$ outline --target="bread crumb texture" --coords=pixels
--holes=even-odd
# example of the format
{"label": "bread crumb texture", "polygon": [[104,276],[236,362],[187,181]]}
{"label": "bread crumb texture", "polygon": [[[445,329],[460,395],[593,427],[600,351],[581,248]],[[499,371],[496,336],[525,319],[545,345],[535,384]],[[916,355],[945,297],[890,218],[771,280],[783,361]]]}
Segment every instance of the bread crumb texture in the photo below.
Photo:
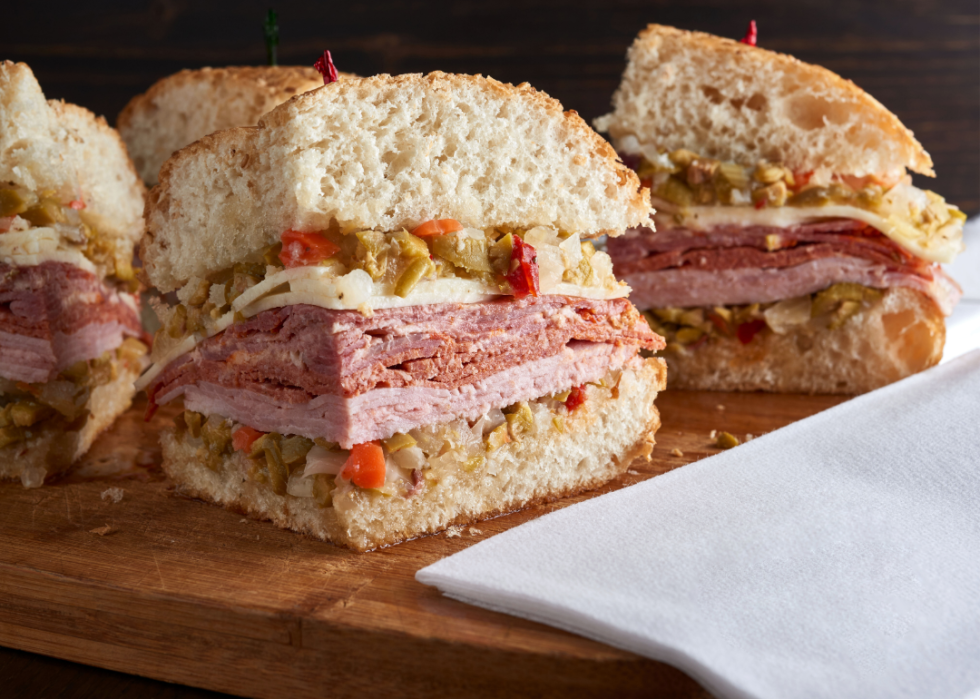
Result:
{"label": "bread crumb texture", "polygon": [[503,445],[489,454],[483,465],[472,471],[461,470],[411,497],[386,496],[374,491],[360,489],[321,509],[311,497],[278,496],[267,485],[247,479],[248,460],[240,451],[226,458],[214,471],[204,465],[196,448],[170,430],[162,433],[163,471],[180,486],[182,492],[314,537],[363,551],[448,529],[450,536],[459,536],[464,524],[595,488],[624,473],[635,458],[649,455],[661,419],[653,401],[666,382],[666,367],[660,359],[647,359],[636,372],[636,380],[619,390],[618,396],[589,401],[566,420],[566,434],[548,431]]}
{"label": "bread crumb texture", "polygon": [[[133,98],[118,116],[117,123],[120,134],[126,143],[140,176],[150,186],[156,184],[160,166],[176,151],[208,134],[231,127],[255,125],[261,116],[288,99],[323,85],[323,78],[314,67],[287,66],[259,66],[255,67],[233,67],[184,70],[159,80],[146,92]],[[339,79],[355,77],[341,72]]]}
{"label": "bread crumb texture", "polygon": [[0,69],[0,182],[15,184],[37,193],[51,191],[62,202],[80,201],[84,203],[87,220],[96,227],[102,237],[127,242],[131,249],[143,231],[144,186],[137,176],[124,145],[117,132],[106,124],[105,120],[78,106],[60,101],[46,99],[32,71],[26,64],[2,60]]}
{"label": "bread crumb texture", "polygon": [[178,152],[165,163],[147,204],[147,233],[140,248],[149,280],[162,291],[172,290],[194,275],[201,277],[239,261],[243,254],[275,244],[284,230],[373,229],[384,231],[412,228],[429,219],[452,218],[473,229],[503,226],[525,229],[540,225],[585,235],[618,234],[649,219],[649,195],[629,168],[619,162],[614,150],[573,111],[563,112],[559,102],[525,84],[515,86],[482,77],[437,73],[341,80],[295,97],[264,116],[256,127],[239,127],[212,134]]}
{"label": "bread crumb texture", "polygon": [[670,388],[692,390],[761,391],[819,394],[858,394],[870,391],[931,367],[941,360],[945,337],[944,317],[932,300],[920,292],[900,287],[887,290],[880,301],[853,316],[840,329],[812,331],[802,330],[779,334],[772,332],[761,333],[744,345],[735,338],[715,337],[698,349],[666,354]]}
{"label": "bread crumb texture", "polygon": [[853,83],[821,67],[807,64],[789,56],[715,36],[652,24],[638,36],[628,52],[628,64],[613,100],[613,112],[596,120],[598,130],[607,131],[618,145],[627,136],[635,136],[643,148],[664,151],[687,148],[707,157],[750,165],[762,160],[783,163],[795,171],[862,176],[903,172],[906,167],[921,174],[933,175],[931,158],[895,115]]}

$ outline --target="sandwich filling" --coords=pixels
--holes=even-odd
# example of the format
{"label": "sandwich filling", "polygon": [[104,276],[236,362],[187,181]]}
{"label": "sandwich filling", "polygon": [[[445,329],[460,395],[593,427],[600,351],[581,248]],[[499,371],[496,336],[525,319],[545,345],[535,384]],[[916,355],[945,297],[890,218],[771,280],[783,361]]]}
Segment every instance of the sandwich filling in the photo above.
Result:
{"label": "sandwich filling", "polygon": [[[205,280],[194,280],[178,291],[179,306],[161,310],[165,321],[153,348],[159,359],[140,381],[150,397],[150,409],[181,397],[187,413],[178,427],[228,450],[231,438],[264,440],[244,451],[277,492],[328,493],[333,488],[309,476],[340,474],[339,467],[368,459],[396,477],[400,494],[412,493],[428,460],[453,459],[462,467],[526,429],[561,429],[561,414],[585,397],[588,384],[614,389],[623,371],[639,362],[638,351],[663,349],[664,342],[624,297],[629,289],[613,278],[609,257],[577,237],[549,229],[480,231],[447,220],[427,222],[411,232],[283,233],[281,245],[260,252],[265,269],[250,261]],[[290,486],[294,473],[279,463],[306,464],[302,482]],[[333,463],[333,471],[310,471],[308,456],[320,465]],[[287,443],[290,455],[302,445],[304,459],[286,460]],[[364,279],[363,291],[349,286],[352,277]]]}
{"label": "sandwich filling", "polygon": [[[205,414],[186,409],[176,420],[177,436],[198,448],[207,467],[219,470],[224,460],[242,454],[243,478],[264,485],[277,494],[312,499],[320,508],[353,506],[353,498],[362,488],[386,496],[414,497],[427,488],[438,487],[440,481],[483,468],[491,456],[530,438],[542,439],[575,429],[580,416],[589,413],[590,401],[615,399],[621,390],[629,392],[637,382],[636,372],[642,363],[634,356],[623,368],[609,371],[594,381],[557,393],[488,410],[474,418],[455,418],[393,434],[389,438],[346,448],[325,439],[272,431],[264,432],[218,413]],[[492,466],[489,475],[498,475]]]}
{"label": "sandwich filling", "polygon": [[[929,296],[943,314],[949,315],[962,292],[937,263],[951,261],[962,248],[963,213],[934,193],[916,189],[904,178],[888,180],[840,176],[823,183],[774,163],[761,162],[752,168],[700,157],[689,151],[677,151],[650,159],[638,153],[622,156],[654,193],[656,233],[647,228],[634,228],[621,238],[607,242],[617,275],[633,288],[632,300],[642,309],[652,309],[651,322],[681,345],[691,346],[716,333],[732,336],[749,339],[762,329],[784,332],[792,325],[812,324],[831,329],[838,327],[860,307],[874,303],[888,287],[908,287]],[[690,324],[678,322],[686,312]]]}
{"label": "sandwich filling", "polygon": [[93,218],[85,215],[83,202],[60,203],[47,195],[37,195],[19,186],[0,186],[0,448],[27,442],[43,428],[78,430],[88,418],[88,403],[92,390],[116,380],[123,368],[132,373],[138,371],[148,348],[136,338],[142,337],[134,273],[127,247],[100,237]]}

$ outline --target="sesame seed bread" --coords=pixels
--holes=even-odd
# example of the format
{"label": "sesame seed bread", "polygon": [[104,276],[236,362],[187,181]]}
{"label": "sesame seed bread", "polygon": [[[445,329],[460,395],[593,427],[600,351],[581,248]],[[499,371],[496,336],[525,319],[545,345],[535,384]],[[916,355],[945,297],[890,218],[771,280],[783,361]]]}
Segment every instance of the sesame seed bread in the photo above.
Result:
{"label": "sesame seed bread", "polygon": [[145,189],[135,172],[125,146],[116,131],[86,109],[60,101],[47,100],[30,68],[26,64],[3,61],[0,68],[0,182],[19,185],[38,193],[51,191],[64,203],[75,200],[84,201],[86,216],[95,223],[101,236],[132,247],[143,232],[142,212]]}
{"label": "sesame seed bread", "polygon": [[[255,125],[262,115],[294,96],[323,85],[323,78],[314,67],[290,66],[204,68],[195,70],[184,70],[157,81],[148,91],[133,98],[118,116],[117,127],[130,152],[139,174],[149,187],[156,184],[160,167],[174,152],[210,133],[232,127]],[[339,79],[354,77],[350,74],[340,73]]]}
{"label": "sesame seed bread", "polygon": [[744,346],[735,338],[712,336],[708,343],[696,349],[662,353],[668,364],[669,387],[673,389],[733,391],[765,391],[795,393],[858,394],[870,391],[936,365],[941,360],[945,338],[944,318],[935,303],[923,293],[903,287],[887,289],[881,300],[853,316],[840,329],[799,330],[780,335],[766,330]]}
{"label": "sesame seed bread", "polygon": [[29,439],[0,449],[0,480],[13,480],[20,479],[24,487],[40,487],[45,480],[65,472],[86,453],[99,434],[111,426],[115,419],[130,407],[135,391],[134,383],[142,369],[142,363],[118,363],[119,375],[110,382],[93,388],[86,406],[90,414],[80,429],[67,431],[61,428],[45,427],[39,430]]}
{"label": "sesame seed bread", "polygon": [[264,116],[257,127],[233,128],[207,136],[177,153],[164,164],[146,207],[147,231],[140,246],[147,279],[164,293],[234,263],[247,253],[274,244],[285,229],[324,230],[334,225],[346,230],[411,228],[428,219],[452,218],[469,227],[513,226],[522,228],[543,225],[590,236],[606,233],[616,235],[649,219],[649,195],[632,171],[620,163],[613,149],[573,111],[563,112],[560,103],[526,84],[514,87],[487,77],[430,73],[342,80],[295,97]]}
{"label": "sesame seed bread", "polygon": [[821,67],[807,64],[788,56],[716,36],[652,24],[639,34],[627,54],[628,64],[613,100],[614,111],[594,121],[598,131],[608,132],[618,147],[627,136],[636,137],[642,150],[669,151],[684,148],[712,158],[753,166],[759,160],[781,162],[797,172],[813,171],[820,175],[843,174],[856,176],[898,174],[907,168],[922,174],[933,175],[931,158],[893,113],[851,82]]}
{"label": "sesame seed bread", "polygon": [[335,499],[332,507],[320,508],[312,498],[276,495],[269,486],[248,479],[249,460],[240,451],[226,457],[215,471],[208,468],[201,459],[202,447],[192,444],[186,431],[178,437],[172,430],[162,433],[163,469],[184,494],[210,501],[255,518],[270,520],[277,525],[362,552],[486,518],[593,489],[624,473],[634,459],[649,456],[661,418],[653,402],[667,380],[662,360],[648,359],[634,372],[635,380],[618,391],[618,397],[592,397],[565,419],[565,434],[550,429],[501,446],[488,454],[484,464],[473,470],[442,474],[435,485],[428,482],[421,492],[411,497],[388,496],[362,489]]}

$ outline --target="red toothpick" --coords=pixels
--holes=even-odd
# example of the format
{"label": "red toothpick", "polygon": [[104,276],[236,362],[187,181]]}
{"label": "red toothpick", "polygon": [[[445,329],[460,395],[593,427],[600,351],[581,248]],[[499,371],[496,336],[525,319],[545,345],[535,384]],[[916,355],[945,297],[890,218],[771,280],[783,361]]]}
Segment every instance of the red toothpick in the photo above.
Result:
{"label": "red toothpick", "polygon": [[326,50],[320,58],[315,62],[313,67],[323,76],[324,84],[328,84],[337,81],[338,75],[336,68],[334,65],[330,51]]}
{"label": "red toothpick", "polygon": [[755,20],[751,20],[746,35],[739,42],[752,46],[757,46],[757,28]]}

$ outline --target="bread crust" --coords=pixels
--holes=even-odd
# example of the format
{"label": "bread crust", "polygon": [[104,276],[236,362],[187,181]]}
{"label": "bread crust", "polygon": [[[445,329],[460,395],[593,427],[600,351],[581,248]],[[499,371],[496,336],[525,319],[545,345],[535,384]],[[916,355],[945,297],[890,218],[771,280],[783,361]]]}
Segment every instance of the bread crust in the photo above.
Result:
{"label": "bread crust", "polygon": [[318,508],[311,498],[275,495],[269,487],[243,478],[248,460],[239,452],[227,457],[215,472],[203,465],[193,443],[169,430],[162,435],[163,469],[183,494],[212,502],[239,513],[273,522],[278,526],[363,552],[527,507],[597,488],[625,472],[634,459],[649,456],[661,418],[652,401],[666,383],[666,367],[660,359],[647,359],[636,373],[638,386],[631,393],[585,405],[566,419],[567,435],[526,437],[524,443],[510,443],[489,454],[487,463],[470,473],[457,473],[457,480],[424,490],[413,498],[368,496],[367,491],[357,493],[344,508]]}
{"label": "bread crust", "polygon": [[[333,224],[351,228],[394,229],[413,226],[430,218],[454,218],[472,227],[549,225],[586,235],[621,234],[626,228],[649,221],[649,193],[611,147],[573,111],[564,112],[559,102],[525,84],[515,86],[484,77],[436,72],[338,81],[292,98],[261,118],[257,127],[230,129],[207,136],[174,154],[162,167],[159,182],[148,198],[145,214],[147,229],[141,247],[149,281],[165,292],[188,280],[228,266],[246,253],[277,242],[281,232],[291,227],[322,230]],[[467,122],[481,129],[479,143],[462,130]],[[427,123],[392,127],[389,122],[410,117]],[[498,180],[484,183],[492,166]],[[349,114],[358,109],[358,123],[352,123]],[[530,130],[545,140],[534,144]],[[523,131],[508,127],[520,123]]]}
{"label": "bread crust", "polygon": [[[807,64],[793,57],[713,35],[651,24],[638,35],[628,52],[628,64],[621,84],[613,98],[614,111],[596,120],[597,129],[608,132],[616,141],[633,134],[642,144],[669,151],[684,147],[706,156],[750,164],[761,159],[778,160],[798,171],[819,171],[834,174],[868,175],[894,173],[907,168],[925,175],[934,175],[930,156],[896,116],[860,88],[823,67]],[[673,112],[662,104],[683,106]],[[764,126],[779,121],[779,129]]]}
{"label": "bread crust", "polygon": [[941,360],[945,336],[944,317],[934,302],[923,293],[907,288],[887,289],[881,300],[852,317],[841,327],[834,330],[797,330],[781,335],[766,330],[744,346],[737,339],[712,335],[709,341],[697,349],[663,353],[668,366],[668,385],[672,389],[854,395],[868,392],[933,366]]}
{"label": "bread crust", "polygon": [[[145,92],[131,99],[117,118],[117,128],[127,144],[143,180],[150,186],[156,184],[160,166],[172,153],[212,132],[238,126],[254,125],[263,114],[296,95],[323,85],[322,75],[313,67],[295,66],[233,66],[218,68],[186,69],[157,81]],[[348,73],[339,73],[340,80],[358,77]]]}

